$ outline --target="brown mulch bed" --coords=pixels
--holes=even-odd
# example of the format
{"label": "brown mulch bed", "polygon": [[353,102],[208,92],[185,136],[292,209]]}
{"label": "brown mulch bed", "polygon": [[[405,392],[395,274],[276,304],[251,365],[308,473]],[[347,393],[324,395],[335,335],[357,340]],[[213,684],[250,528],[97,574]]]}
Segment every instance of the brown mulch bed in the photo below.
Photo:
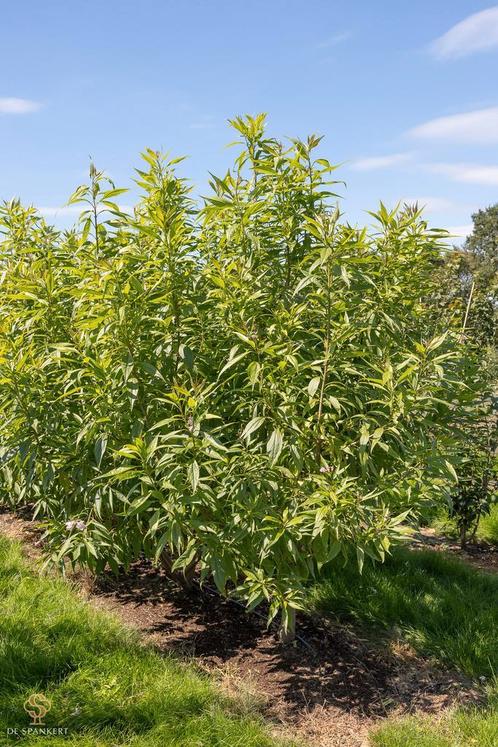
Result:
{"label": "brown mulch bed", "polygon": [[162,572],[144,562],[135,564],[127,575],[117,579],[109,574],[100,578],[91,590],[89,597],[95,605],[116,611],[125,621],[141,630],[160,650],[189,656],[218,677],[230,692],[251,694],[260,702],[263,712],[282,727],[284,732],[299,733],[314,745],[326,747],[367,745],[366,734],[374,722],[389,715],[416,711],[433,712],[460,702],[478,701],[480,696],[471,683],[455,673],[435,667],[414,655],[408,647],[398,644],[390,648],[376,648],[344,626],[331,626],[303,615],[298,622],[298,639],[292,647],[279,644],[275,629],[267,631],[265,619],[247,613],[239,605],[221,598],[214,590],[187,593],[174,586]]}
{"label": "brown mulch bed", "polygon": [[19,508],[15,513],[0,507],[0,533],[9,539],[22,542],[24,554],[31,558],[37,557],[42,553],[41,532],[37,522],[32,519],[32,512],[27,508]]}
{"label": "brown mulch bed", "polygon": [[434,529],[428,528],[423,528],[412,535],[412,546],[420,548],[429,549],[446,552],[456,555],[461,559],[482,571],[491,572],[498,572],[498,548],[496,545],[482,541],[469,542],[463,551],[457,540],[438,534]]}
{"label": "brown mulch bed", "polygon": [[[113,611],[126,623],[136,628],[160,651],[192,657],[197,665],[213,674],[227,693],[254,704],[273,722],[276,734],[297,736],[315,747],[366,747],[368,730],[379,720],[390,715],[419,711],[434,713],[458,703],[479,702],[481,695],[472,683],[454,672],[437,667],[415,655],[404,643],[394,643],[389,647],[375,647],[352,630],[302,615],[298,621],[298,640],[291,646],[279,644],[275,629],[267,630],[265,619],[254,614],[249,615],[236,603],[223,599],[211,588],[186,593],[173,584],[164,573],[144,561],[133,565],[128,574],[117,578],[107,573],[92,583],[83,575],[76,578],[84,594],[94,606]],[[5,512],[0,515],[0,533],[22,540],[29,556],[40,555],[39,533],[27,514],[21,516]]]}

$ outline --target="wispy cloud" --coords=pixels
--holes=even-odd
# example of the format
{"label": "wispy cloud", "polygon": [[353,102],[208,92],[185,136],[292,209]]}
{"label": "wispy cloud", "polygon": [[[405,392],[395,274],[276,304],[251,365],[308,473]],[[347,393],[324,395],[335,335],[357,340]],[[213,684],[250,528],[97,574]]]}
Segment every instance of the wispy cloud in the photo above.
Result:
{"label": "wispy cloud", "polygon": [[350,165],[352,169],[359,171],[366,171],[377,170],[387,168],[408,162],[412,159],[412,153],[397,153],[381,156],[367,157],[354,160]]}
{"label": "wispy cloud", "polygon": [[189,125],[190,130],[191,129],[196,129],[200,130],[205,129],[210,129],[214,127],[214,124],[210,122],[194,122]]}
{"label": "wispy cloud", "polygon": [[469,16],[452,27],[444,34],[432,43],[431,50],[436,57],[443,58],[457,58],[466,56],[472,53],[491,49],[498,46],[498,5]]}
{"label": "wispy cloud", "polygon": [[414,204],[417,203],[419,207],[423,207],[426,212],[433,213],[437,212],[450,211],[454,210],[457,206],[455,203],[448,199],[435,196],[421,196],[417,197],[407,197],[403,198],[402,202],[410,204]]}
{"label": "wispy cloud", "polygon": [[74,205],[72,206],[41,206],[37,207],[37,211],[42,215],[46,217],[52,217],[77,215],[81,213],[84,208],[81,206]]}
{"label": "wispy cloud", "polygon": [[353,35],[351,31],[343,31],[335,34],[328,38],[323,40],[316,45],[317,49],[328,49],[333,47],[351,38]]}
{"label": "wispy cloud", "polygon": [[486,186],[498,186],[498,166],[492,165],[483,165],[463,163],[435,163],[426,165],[426,169],[430,172],[447,176],[453,180],[459,182],[478,184]]}
{"label": "wispy cloud", "polygon": [[41,103],[31,100],[20,98],[8,97],[0,98],[0,114],[24,114],[37,111],[42,107]]}
{"label": "wispy cloud", "polygon": [[472,233],[473,229],[473,224],[466,224],[462,225],[449,227],[447,229],[452,236],[460,238],[465,238]]}
{"label": "wispy cloud", "polygon": [[498,143],[498,106],[489,108],[451,115],[430,120],[409,130],[408,134],[414,138],[443,140],[461,143],[486,144]]}
{"label": "wispy cloud", "polygon": [[203,115],[197,120],[189,124],[189,129],[212,129],[215,125],[214,119],[212,115]]}

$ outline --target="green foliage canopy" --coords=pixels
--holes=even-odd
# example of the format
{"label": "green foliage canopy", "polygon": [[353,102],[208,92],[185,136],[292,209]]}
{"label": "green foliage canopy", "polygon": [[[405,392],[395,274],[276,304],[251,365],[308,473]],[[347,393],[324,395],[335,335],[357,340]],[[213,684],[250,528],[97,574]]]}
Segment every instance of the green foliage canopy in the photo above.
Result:
{"label": "green foliage canopy", "polygon": [[315,154],[320,137],[284,144],[265,135],[263,115],[233,120],[242,145],[233,168],[223,178],[211,177],[212,192],[199,209],[185,180],[175,173],[177,161],[147,149],[137,182],[144,195],[132,215],[122,212],[115,200],[122,192],[92,166],[90,185],[78,188],[70,200],[84,209],[77,229],[62,233],[47,225],[35,210],[11,201],[1,209],[0,378],[2,493],[7,502],[34,502],[38,513],[45,517],[52,560],[87,564],[94,570],[124,567],[143,553],[157,562],[166,556],[180,572],[198,565],[202,579],[212,577],[220,590],[242,596],[251,608],[267,600],[271,618],[281,609],[284,629],[290,628],[307,579],[335,557],[354,552],[361,568],[365,556],[382,561],[407,511],[444,493],[455,476],[450,460],[456,436],[451,424],[457,410],[473,398],[462,340],[427,308],[444,232],[429,229],[417,209],[388,210],[381,204],[371,232],[342,223],[336,200],[333,164]]}

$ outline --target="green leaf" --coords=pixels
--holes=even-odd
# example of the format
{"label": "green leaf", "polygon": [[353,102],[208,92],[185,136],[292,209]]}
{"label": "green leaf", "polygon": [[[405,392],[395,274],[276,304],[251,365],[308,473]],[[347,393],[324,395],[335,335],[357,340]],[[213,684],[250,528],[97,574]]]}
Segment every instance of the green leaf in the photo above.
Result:
{"label": "green leaf", "polygon": [[360,574],[362,573],[363,569],[364,562],[365,552],[363,548],[359,546],[357,546],[356,550],[358,567]]}
{"label": "green leaf", "polygon": [[340,414],[342,410],[341,404],[337,398],[333,396],[329,396],[328,399],[336,411]]}
{"label": "green leaf", "polygon": [[445,460],[445,464],[448,471],[451,475],[456,483],[458,483],[458,477],[456,472],[452,464],[447,460]]}
{"label": "green leaf", "polygon": [[197,489],[199,484],[199,478],[200,472],[198,463],[194,460],[188,467],[188,478],[194,493]]}
{"label": "green leaf", "polygon": [[321,378],[318,376],[311,379],[308,384],[307,390],[310,398],[314,396],[318,389],[320,384]]}
{"label": "green leaf", "polygon": [[275,429],[272,433],[267,443],[267,450],[272,464],[275,464],[279,457],[281,453],[283,446],[283,437],[281,432],[279,429]]}
{"label": "green leaf", "polygon": [[264,417],[259,416],[254,418],[248,422],[243,431],[241,435],[241,439],[247,439],[250,435],[256,431],[263,425],[265,421]]}
{"label": "green leaf", "polygon": [[222,368],[219,373],[219,377],[220,376],[249,354],[249,351],[245,351],[229,360]]}
{"label": "green leaf", "polygon": [[102,459],[107,447],[107,434],[103,434],[97,439],[95,443],[94,450],[95,460],[98,467],[101,465]]}
{"label": "green leaf", "polygon": [[261,368],[260,363],[253,361],[248,367],[247,371],[250,383],[254,386],[258,379]]}

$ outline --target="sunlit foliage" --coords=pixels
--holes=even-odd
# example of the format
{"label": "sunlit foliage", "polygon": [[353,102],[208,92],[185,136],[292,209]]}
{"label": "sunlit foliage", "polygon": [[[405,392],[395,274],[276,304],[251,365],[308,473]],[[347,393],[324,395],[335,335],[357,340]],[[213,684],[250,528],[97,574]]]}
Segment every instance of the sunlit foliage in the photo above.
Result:
{"label": "sunlit foliage", "polygon": [[211,194],[200,205],[193,200],[190,185],[175,173],[177,161],[147,149],[137,181],[143,196],[131,216],[115,202],[122,192],[92,167],[89,187],[78,187],[70,202],[83,205],[77,229],[59,233],[32,210],[12,201],[1,209],[0,387],[2,500],[14,503],[34,502],[39,516],[45,517],[51,557],[102,569],[107,564],[116,571],[143,554],[189,577],[195,566],[224,592],[238,594],[252,607],[268,600],[270,617],[281,611],[284,635],[292,633],[294,610],[302,604],[302,585],[327,562],[353,551],[361,569],[365,556],[382,561],[407,511],[444,494],[455,477],[451,462],[456,436],[451,420],[473,396],[462,340],[427,306],[444,232],[431,230],[416,209],[388,210],[381,204],[372,230],[352,227],[340,219],[332,164],[315,154],[321,138],[283,142],[265,136],[263,115],[233,120],[242,145],[233,167],[223,178],[212,177]]}

